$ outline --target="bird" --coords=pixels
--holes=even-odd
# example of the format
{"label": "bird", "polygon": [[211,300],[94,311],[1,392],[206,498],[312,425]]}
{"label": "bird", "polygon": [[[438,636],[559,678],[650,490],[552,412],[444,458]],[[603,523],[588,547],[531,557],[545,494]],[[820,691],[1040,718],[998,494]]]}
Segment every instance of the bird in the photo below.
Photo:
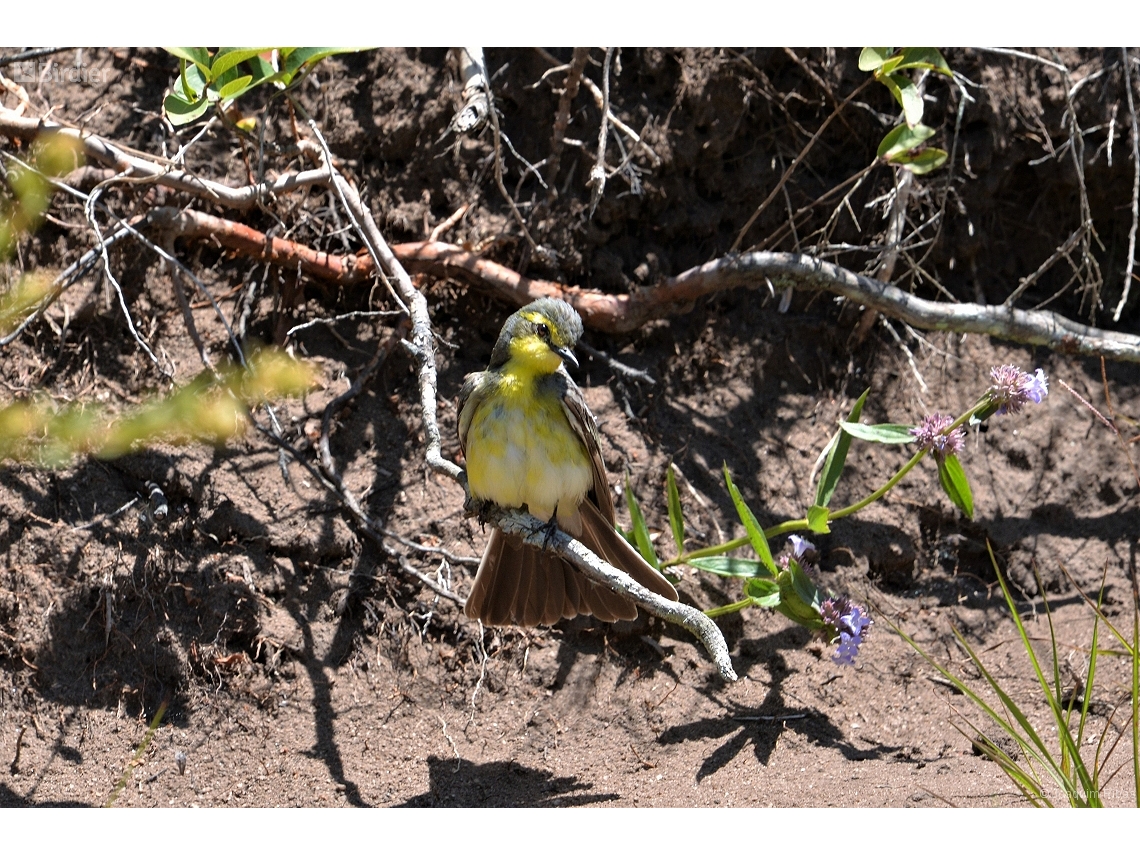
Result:
{"label": "bird", "polygon": [[[567,366],[579,367],[573,351],[583,331],[582,319],[570,304],[547,296],[525,306],[507,318],[494,347],[487,370],[467,375],[458,396],[458,436],[467,466],[468,489],[476,504],[490,503],[501,507],[524,509],[537,518],[556,525],[649,590],[669,599],[679,599],[674,586],[644,559],[615,528],[614,504],[601,454],[597,424],[581,392],[568,373]],[[465,615],[489,625],[548,626],[563,618],[592,614],[602,621],[632,620],[638,615],[634,603],[586,577],[556,554],[493,528],[465,606]]]}

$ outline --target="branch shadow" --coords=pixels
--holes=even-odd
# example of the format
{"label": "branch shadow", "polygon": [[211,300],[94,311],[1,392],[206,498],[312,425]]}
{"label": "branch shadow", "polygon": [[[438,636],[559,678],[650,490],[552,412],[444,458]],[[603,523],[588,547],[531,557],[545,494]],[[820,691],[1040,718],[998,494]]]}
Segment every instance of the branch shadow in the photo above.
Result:
{"label": "branch shadow", "polygon": [[428,791],[411,798],[395,807],[559,807],[582,806],[620,800],[618,793],[592,793],[593,784],[582,782],[575,776],[557,777],[548,771],[530,768],[513,761],[498,761],[476,765],[467,761],[432,756],[427,759],[429,771]]}

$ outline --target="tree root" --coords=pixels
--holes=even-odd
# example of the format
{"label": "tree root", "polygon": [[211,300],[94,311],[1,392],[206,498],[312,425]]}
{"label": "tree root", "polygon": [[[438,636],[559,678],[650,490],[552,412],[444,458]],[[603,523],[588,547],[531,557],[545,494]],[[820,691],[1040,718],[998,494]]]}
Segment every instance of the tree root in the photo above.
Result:
{"label": "tree root", "polygon": [[[1140,362],[1140,336],[1100,329],[1075,322],[1056,313],[968,303],[939,303],[919,298],[890,285],[806,255],[790,253],[756,252],[718,259],[629,294],[613,295],[528,277],[454,245],[437,241],[392,245],[391,252],[410,272],[455,279],[488,290],[518,307],[542,296],[562,298],[574,305],[588,327],[609,333],[628,333],[653,320],[689,310],[698,298],[736,288],[793,288],[824,291],[839,295],[917,328],[988,335],[1009,341],[1047,347],[1061,353]],[[190,210],[159,208],[151,212],[150,221],[186,238],[208,238],[239,253],[303,271],[325,281],[350,284],[367,280],[375,270],[369,255],[344,256],[320,252],[291,241],[269,237],[242,224]]]}

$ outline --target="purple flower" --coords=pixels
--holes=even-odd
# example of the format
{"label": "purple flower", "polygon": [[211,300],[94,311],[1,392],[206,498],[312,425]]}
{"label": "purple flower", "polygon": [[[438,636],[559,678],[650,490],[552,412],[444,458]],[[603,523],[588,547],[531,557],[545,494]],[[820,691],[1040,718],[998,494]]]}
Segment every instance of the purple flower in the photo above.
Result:
{"label": "purple flower", "polygon": [[794,534],[789,536],[789,541],[792,547],[792,556],[799,561],[809,551],[815,551],[815,546],[804,538]]}
{"label": "purple flower", "polygon": [[1041,403],[1048,393],[1047,378],[1040,367],[1032,376],[1012,364],[991,368],[991,386],[987,393],[992,404],[998,405],[996,415],[1017,414],[1026,403]]}
{"label": "purple flower", "polygon": [[794,534],[788,537],[788,545],[791,549],[790,553],[786,550],[778,557],[777,562],[782,569],[787,569],[789,560],[793,559],[806,571],[814,570],[814,561],[817,557],[816,547],[804,538]]}
{"label": "purple flower", "polygon": [[934,454],[940,462],[950,455],[958,454],[964,447],[965,437],[964,431],[960,426],[948,432],[947,430],[953,422],[952,418],[936,412],[925,417],[919,426],[911,429],[910,433],[915,436],[921,448]]}
{"label": "purple flower", "polygon": [[838,641],[838,646],[831,660],[837,664],[852,665],[862,643],[873,621],[865,615],[863,607],[853,604],[846,596],[826,599],[820,608],[824,623],[831,628],[833,637],[829,640]]}

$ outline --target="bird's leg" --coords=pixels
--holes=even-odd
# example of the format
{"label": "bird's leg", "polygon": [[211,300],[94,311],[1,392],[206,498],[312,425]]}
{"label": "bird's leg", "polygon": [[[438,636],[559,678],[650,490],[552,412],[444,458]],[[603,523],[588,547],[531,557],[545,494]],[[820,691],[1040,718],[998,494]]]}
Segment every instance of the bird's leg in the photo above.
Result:
{"label": "bird's leg", "polygon": [[559,529],[557,518],[557,504],[548,522],[542,527],[543,535],[543,549],[548,551],[551,547],[553,540]]}

